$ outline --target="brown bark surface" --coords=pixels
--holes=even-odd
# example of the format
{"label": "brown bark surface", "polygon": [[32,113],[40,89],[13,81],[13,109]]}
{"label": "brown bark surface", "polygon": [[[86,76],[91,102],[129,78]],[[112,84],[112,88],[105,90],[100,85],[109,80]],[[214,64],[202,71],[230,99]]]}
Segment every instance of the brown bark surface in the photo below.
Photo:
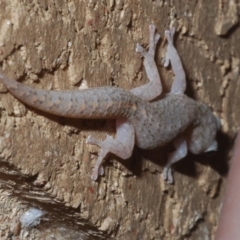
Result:
{"label": "brown bark surface", "polygon": [[[122,0],[88,1],[70,0],[13,1],[0,1],[0,68],[5,74],[30,86],[49,90],[76,89],[80,87],[118,86],[127,90],[147,82],[140,55],[135,52],[135,44],[139,43],[146,47],[148,43],[148,28],[151,23],[155,24],[159,33],[164,37],[164,30],[172,26],[177,27],[175,43],[186,71],[188,88],[187,94],[198,100],[206,102],[220,118],[222,123],[222,129],[219,139],[219,152],[213,156],[191,155],[175,166],[174,185],[167,185],[160,176],[166,157],[166,149],[147,151],[136,149],[128,161],[120,161],[111,155],[105,165],[105,176],[95,183],[89,178],[99,148],[85,144],[86,137],[90,134],[102,139],[108,134],[114,135],[115,129],[114,121],[106,120],[74,120],[50,115],[32,109],[19,102],[1,86],[0,101],[1,112],[0,125],[0,153],[1,205],[4,210],[0,212],[1,223],[0,238],[4,239],[15,234],[22,239],[43,239],[52,234],[59,234],[59,227],[67,229],[62,239],[213,239],[217,223],[224,185],[231,142],[236,132],[240,117],[239,101],[240,97],[239,71],[240,53],[239,49],[240,33],[238,26],[238,12],[240,4],[233,0],[203,1],[187,1],[142,0],[126,1]],[[44,209],[47,213],[47,224],[39,225],[37,229],[23,230],[19,233],[15,233],[18,220],[23,211],[23,204]],[[156,55],[156,60],[165,89],[169,90],[173,77],[171,70],[163,68],[163,63],[166,47],[162,36]],[[23,231],[29,231],[27,236]]]}

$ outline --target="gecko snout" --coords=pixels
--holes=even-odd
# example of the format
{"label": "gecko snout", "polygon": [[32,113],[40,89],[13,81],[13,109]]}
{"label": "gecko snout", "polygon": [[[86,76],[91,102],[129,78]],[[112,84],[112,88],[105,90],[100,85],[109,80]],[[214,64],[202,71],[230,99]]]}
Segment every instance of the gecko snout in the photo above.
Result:
{"label": "gecko snout", "polygon": [[203,152],[206,153],[210,154],[216,151],[217,151],[218,147],[218,144],[216,140],[214,140],[210,146]]}

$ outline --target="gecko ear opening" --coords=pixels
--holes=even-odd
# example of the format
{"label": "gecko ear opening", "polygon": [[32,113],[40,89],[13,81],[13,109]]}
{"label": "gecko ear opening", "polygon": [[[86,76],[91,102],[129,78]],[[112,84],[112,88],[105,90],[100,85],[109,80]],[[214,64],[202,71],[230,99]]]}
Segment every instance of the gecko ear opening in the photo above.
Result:
{"label": "gecko ear opening", "polygon": [[208,154],[206,155],[212,155],[216,150],[217,152],[218,146],[218,144],[216,140],[214,140],[210,146],[203,152]]}

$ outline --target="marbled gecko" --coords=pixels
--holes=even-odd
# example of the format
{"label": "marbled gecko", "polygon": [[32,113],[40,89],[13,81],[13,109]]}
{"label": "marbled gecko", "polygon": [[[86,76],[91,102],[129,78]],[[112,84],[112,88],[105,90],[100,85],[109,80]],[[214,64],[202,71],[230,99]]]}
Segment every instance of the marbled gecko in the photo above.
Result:
{"label": "marbled gecko", "polygon": [[195,101],[184,94],[186,87],[185,73],[179,56],[173,44],[174,28],[165,31],[165,35],[168,42],[165,65],[166,67],[170,62],[175,75],[170,93],[166,94],[159,100],[153,100],[160,95],[162,91],[162,86],[159,74],[154,58],[157,43],[160,37],[156,30],[154,25],[150,25],[149,30],[150,34],[149,47],[147,52],[141,45],[137,44],[136,51],[140,53],[144,58],[144,66],[149,80],[148,84],[133,89],[128,91],[115,87],[103,87],[71,91],[49,91],[31,88],[11,79],[0,73],[0,80],[11,93],[22,102],[35,108],[49,113],[70,118],[105,119],[111,118],[116,120],[116,137],[107,136],[103,141],[98,140],[91,136],[87,137],[87,143],[99,146],[101,149],[91,177],[94,180],[104,173],[102,162],[108,153],[112,153],[123,159],[127,159],[132,155],[134,144],[140,148],[145,149],[152,149],[158,146],[162,146],[172,141],[176,150],[169,154],[167,163],[163,171],[163,177],[168,183],[173,183],[171,165],[186,156],[188,151],[197,154],[204,152],[213,151],[217,150],[216,134],[219,127],[219,120],[215,116],[207,105]]}

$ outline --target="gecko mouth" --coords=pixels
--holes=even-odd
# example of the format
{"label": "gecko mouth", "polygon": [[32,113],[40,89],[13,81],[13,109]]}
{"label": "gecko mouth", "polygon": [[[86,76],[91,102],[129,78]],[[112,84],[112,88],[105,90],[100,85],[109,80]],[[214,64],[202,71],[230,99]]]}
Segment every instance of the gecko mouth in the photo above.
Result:
{"label": "gecko mouth", "polygon": [[211,150],[213,151],[204,152],[204,155],[207,156],[212,156],[218,151],[216,150]]}
{"label": "gecko mouth", "polygon": [[218,148],[218,144],[216,140],[215,139],[212,143],[204,152],[205,155],[210,156],[214,154],[217,150]]}

